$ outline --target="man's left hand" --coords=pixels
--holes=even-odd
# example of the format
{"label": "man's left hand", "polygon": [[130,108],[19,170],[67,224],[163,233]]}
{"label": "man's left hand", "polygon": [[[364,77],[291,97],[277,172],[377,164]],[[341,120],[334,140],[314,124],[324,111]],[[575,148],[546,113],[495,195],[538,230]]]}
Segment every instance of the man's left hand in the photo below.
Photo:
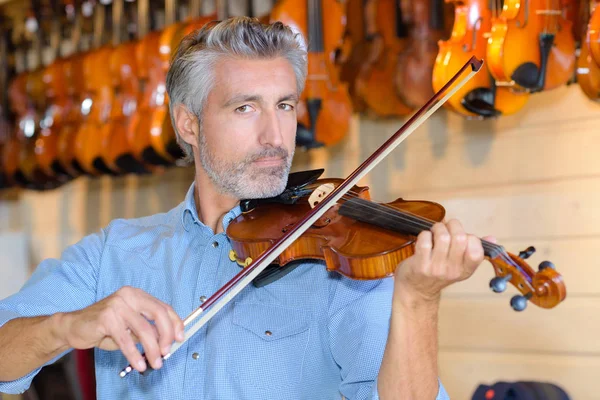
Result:
{"label": "man's left hand", "polygon": [[[395,295],[396,301],[407,302],[411,304],[424,302],[429,303],[438,303],[443,289],[451,284],[469,278],[484,259],[484,253],[481,241],[478,237],[466,233],[458,220],[453,219],[445,223],[437,223],[429,230],[421,232],[417,238],[414,249],[414,254],[398,265],[395,272]],[[484,239],[495,243],[495,238],[486,236]]]}

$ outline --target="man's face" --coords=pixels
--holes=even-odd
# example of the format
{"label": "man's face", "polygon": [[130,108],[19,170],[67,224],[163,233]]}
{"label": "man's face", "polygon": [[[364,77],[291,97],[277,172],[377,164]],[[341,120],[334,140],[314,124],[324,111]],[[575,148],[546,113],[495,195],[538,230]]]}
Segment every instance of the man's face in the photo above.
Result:
{"label": "man's face", "polygon": [[198,143],[200,163],[219,191],[241,199],[272,197],[281,193],[285,188],[295,148],[297,91],[295,74],[289,62],[282,58],[267,60],[243,60],[226,58],[217,63],[214,84],[203,110]]}

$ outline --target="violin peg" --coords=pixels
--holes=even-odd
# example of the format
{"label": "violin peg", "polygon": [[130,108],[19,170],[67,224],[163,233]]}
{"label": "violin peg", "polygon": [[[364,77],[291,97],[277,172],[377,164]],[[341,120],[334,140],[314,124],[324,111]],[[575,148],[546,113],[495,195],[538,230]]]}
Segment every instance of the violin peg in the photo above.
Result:
{"label": "violin peg", "polygon": [[516,311],[522,311],[526,308],[527,304],[527,298],[524,296],[520,295],[516,295],[511,298],[511,299],[510,303],[512,308]]}
{"label": "violin peg", "polygon": [[539,264],[538,270],[541,271],[547,268],[549,268],[556,269],[553,263],[549,261],[544,261]]}
{"label": "violin peg", "polygon": [[512,278],[512,274],[509,274],[503,277],[496,277],[490,280],[490,288],[496,293],[501,293],[505,291],[507,287],[507,282]]}
{"label": "violin peg", "polygon": [[519,253],[519,258],[524,259],[526,259],[530,257],[536,250],[533,246],[529,246],[528,248],[520,252]]}

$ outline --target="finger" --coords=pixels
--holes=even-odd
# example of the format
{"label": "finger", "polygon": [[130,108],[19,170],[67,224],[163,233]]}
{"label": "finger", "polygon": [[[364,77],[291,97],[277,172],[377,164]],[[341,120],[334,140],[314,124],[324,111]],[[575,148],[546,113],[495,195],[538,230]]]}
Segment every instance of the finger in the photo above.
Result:
{"label": "finger", "polygon": [[482,246],[481,239],[473,235],[468,235],[468,239],[467,248],[464,254],[464,262],[463,260],[465,266],[464,271],[463,278],[470,276],[481,263],[484,258],[484,251]]}
{"label": "finger", "polygon": [[185,340],[184,339],[184,325],[183,321],[179,316],[174,310],[172,307],[167,305],[167,310],[170,318],[173,324],[175,332],[175,336],[176,340],[181,341]]}
{"label": "finger", "polygon": [[153,300],[145,299],[140,301],[140,313],[146,318],[154,321],[162,356],[168,354],[175,337],[175,327],[165,304]]}
{"label": "finger", "polygon": [[461,223],[457,219],[452,219],[446,224],[451,238],[448,254],[449,268],[447,277],[452,280],[456,280],[462,275],[462,271],[464,267],[463,263],[468,244],[468,238]]}
{"label": "finger", "polygon": [[414,254],[413,256],[414,262],[419,268],[423,269],[422,273],[430,274],[431,254],[433,246],[433,236],[432,232],[427,230],[421,232],[418,236],[415,245]]}
{"label": "finger", "polygon": [[139,338],[145,353],[147,359],[153,369],[159,369],[162,365],[162,359],[157,336],[156,331],[144,317],[132,308],[128,307],[127,309],[122,310],[122,315],[125,321],[126,327],[129,327],[134,334]]}
{"label": "finger", "polygon": [[116,318],[110,325],[109,334],[117,345],[130,364],[132,366],[140,372],[144,372],[147,367],[146,362],[136,346],[133,338],[125,323],[125,321],[118,318]]}
{"label": "finger", "polygon": [[433,247],[431,261],[432,274],[436,276],[440,276],[444,274],[448,260],[448,255],[451,238],[446,225],[442,223],[437,223],[432,227],[433,237]]}
{"label": "finger", "polygon": [[160,349],[162,354],[165,355],[169,353],[176,334],[183,340],[183,323],[172,308],[168,305],[145,292],[139,291],[132,300],[134,308],[147,318],[155,322],[158,333]]}

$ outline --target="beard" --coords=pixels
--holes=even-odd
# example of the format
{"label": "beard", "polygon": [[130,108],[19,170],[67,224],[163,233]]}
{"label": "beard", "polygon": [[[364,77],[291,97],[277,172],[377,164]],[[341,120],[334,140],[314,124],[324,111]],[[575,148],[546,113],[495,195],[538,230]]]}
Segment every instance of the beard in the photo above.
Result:
{"label": "beard", "polygon": [[[238,199],[254,199],[274,197],[280,194],[285,190],[294,153],[294,149],[290,154],[284,147],[275,147],[263,148],[256,152],[246,155],[242,160],[232,161],[222,159],[209,150],[201,126],[198,141],[198,145],[201,165],[220,192],[234,197]],[[265,157],[280,157],[285,161],[279,166],[259,167],[253,162]]]}

